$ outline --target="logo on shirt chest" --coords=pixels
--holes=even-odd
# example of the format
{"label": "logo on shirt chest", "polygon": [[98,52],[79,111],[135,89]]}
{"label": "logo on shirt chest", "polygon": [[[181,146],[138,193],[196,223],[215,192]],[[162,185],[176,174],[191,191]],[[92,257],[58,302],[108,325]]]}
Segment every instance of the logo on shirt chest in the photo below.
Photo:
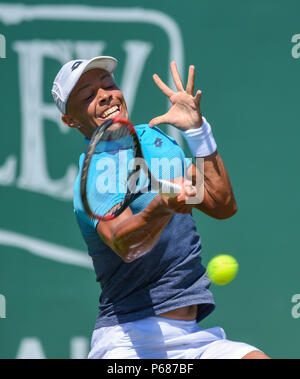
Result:
{"label": "logo on shirt chest", "polygon": [[163,142],[161,138],[156,138],[155,142],[154,143],[155,147],[161,148],[160,147],[162,146],[162,142]]}

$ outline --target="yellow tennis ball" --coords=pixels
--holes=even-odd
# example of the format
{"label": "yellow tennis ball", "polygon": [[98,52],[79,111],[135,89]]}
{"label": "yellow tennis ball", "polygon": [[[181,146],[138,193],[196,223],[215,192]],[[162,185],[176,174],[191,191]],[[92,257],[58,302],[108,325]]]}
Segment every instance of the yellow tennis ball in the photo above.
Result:
{"label": "yellow tennis ball", "polygon": [[235,277],[238,271],[238,263],[235,258],[229,255],[222,254],[224,255],[219,255],[215,257],[208,263],[207,268],[207,274],[212,283],[219,285],[223,285],[227,284],[232,281]]}

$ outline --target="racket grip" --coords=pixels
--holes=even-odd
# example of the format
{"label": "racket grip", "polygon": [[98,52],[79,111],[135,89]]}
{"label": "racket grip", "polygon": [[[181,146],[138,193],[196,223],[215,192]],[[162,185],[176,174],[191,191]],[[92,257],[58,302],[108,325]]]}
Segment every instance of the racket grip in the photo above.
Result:
{"label": "racket grip", "polygon": [[181,186],[177,184],[164,180],[160,180],[158,181],[159,185],[159,193],[165,196],[172,198],[177,196],[181,191]]}

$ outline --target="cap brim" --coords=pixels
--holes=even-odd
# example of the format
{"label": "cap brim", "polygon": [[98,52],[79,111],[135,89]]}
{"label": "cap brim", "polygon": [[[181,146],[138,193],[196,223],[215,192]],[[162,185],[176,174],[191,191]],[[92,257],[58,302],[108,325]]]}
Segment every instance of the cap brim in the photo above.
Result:
{"label": "cap brim", "polygon": [[109,72],[109,73],[113,73],[117,67],[118,63],[117,59],[114,58],[109,56],[99,56],[101,57],[96,57],[90,60],[86,65],[82,73],[82,74],[93,69],[102,69]]}

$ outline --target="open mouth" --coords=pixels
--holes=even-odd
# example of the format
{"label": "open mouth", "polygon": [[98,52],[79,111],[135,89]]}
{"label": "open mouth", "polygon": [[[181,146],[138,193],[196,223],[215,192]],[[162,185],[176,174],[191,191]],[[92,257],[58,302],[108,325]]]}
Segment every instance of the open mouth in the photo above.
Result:
{"label": "open mouth", "polygon": [[102,113],[100,117],[97,117],[102,120],[110,119],[116,117],[120,114],[120,106],[114,106],[110,108]]}

